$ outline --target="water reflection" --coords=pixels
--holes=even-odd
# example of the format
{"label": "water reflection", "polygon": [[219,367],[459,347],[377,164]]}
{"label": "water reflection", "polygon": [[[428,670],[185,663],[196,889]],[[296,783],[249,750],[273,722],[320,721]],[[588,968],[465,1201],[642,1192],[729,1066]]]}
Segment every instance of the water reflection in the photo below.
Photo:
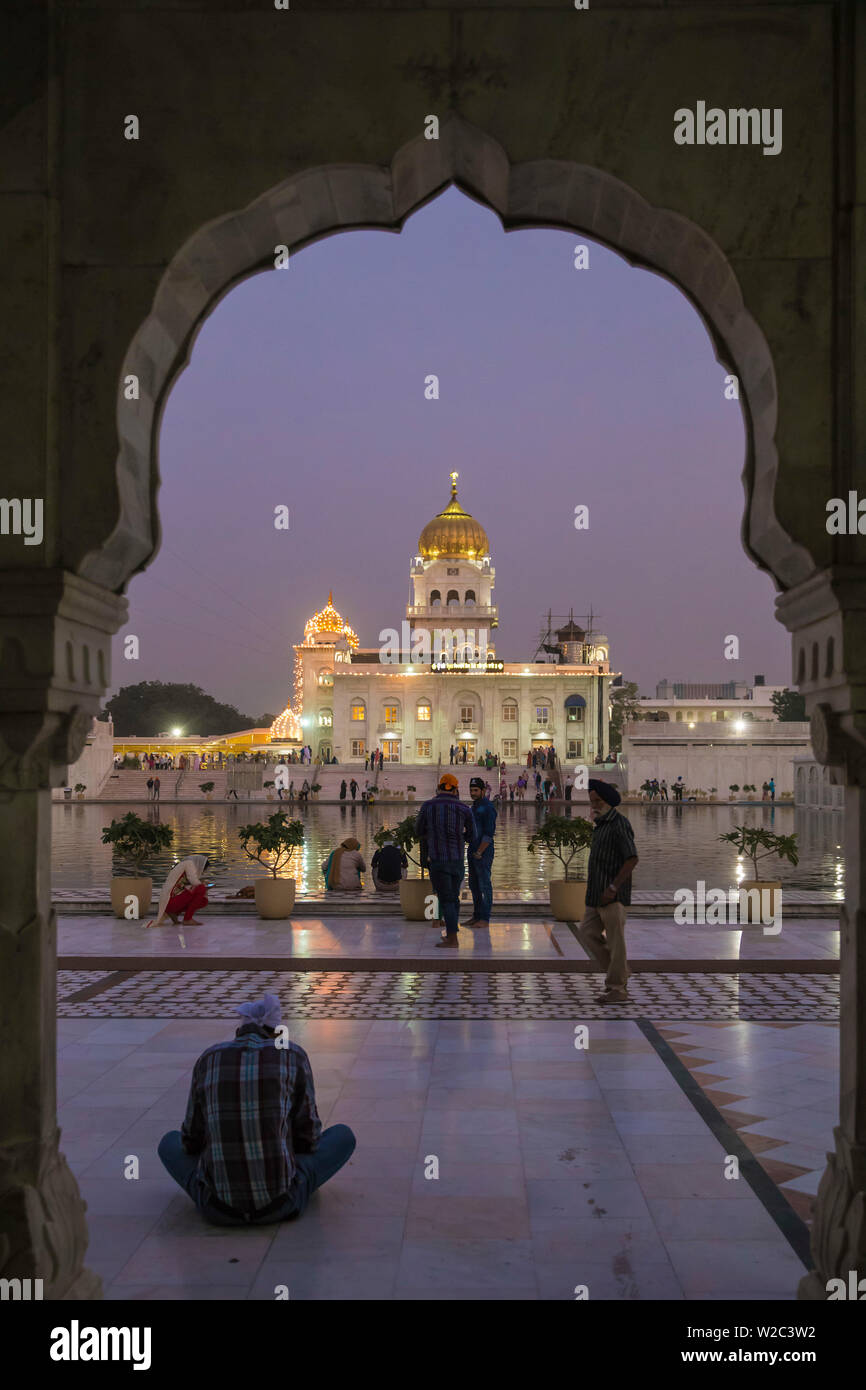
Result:
{"label": "water reflection", "polygon": [[[695,807],[670,803],[647,803],[623,808],[634,828],[640,862],[635,878],[636,889],[669,890],[703,879],[708,885],[727,886],[744,876],[733,847],[719,843],[717,836],[739,824],[772,826],[779,833],[798,832],[800,865],[780,864],[774,873],[787,887],[829,891],[841,898],[844,890],[843,812],[821,812],[785,805]],[[238,802],[173,806],[145,803],[131,807],[60,803],[52,807],[54,888],[61,891],[107,890],[112,871],[111,849],[101,843],[102,827],[132,808],[144,818],[170,825],[175,833],[171,849],[158,855],[152,870],[158,880],[180,856],[206,852],[210,859],[209,880],[230,891],[254,880],[261,870],[244,858],[237,835],[238,826],[273,815],[274,806]],[[319,893],[323,886],[320,866],[332,849],[351,831],[358,838],[368,865],[374,849],[373,832],[418,811],[418,803],[399,802],[371,807],[316,805],[284,809],[304,823],[307,839],[294,864],[299,894]],[[521,891],[530,896],[544,894],[549,874],[560,875],[559,861],[543,853],[529,855],[525,848],[545,812],[534,803],[507,804],[501,808],[497,827],[494,884],[498,890]],[[572,815],[587,814],[585,805],[566,808]]]}

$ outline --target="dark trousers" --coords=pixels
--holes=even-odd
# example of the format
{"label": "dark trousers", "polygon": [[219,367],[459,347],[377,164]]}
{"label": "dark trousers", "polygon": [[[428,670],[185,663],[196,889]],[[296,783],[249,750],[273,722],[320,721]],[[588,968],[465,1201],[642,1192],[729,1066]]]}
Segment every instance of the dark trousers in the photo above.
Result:
{"label": "dark trousers", "polygon": [[490,844],[483,852],[479,859],[471,851],[468,857],[468,879],[473,902],[473,915],[475,920],[489,922],[492,908],[492,885],[491,874],[494,855],[494,845]]}
{"label": "dark trousers", "polygon": [[458,933],[459,921],[459,899],[460,887],[464,877],[464,865],[462,860],[430,860],[429,869],[431,886],[438,899],[440,917],[445,920],[446,931],[449,935]]}
{"label": "dark trousers", "polygon": [[166,1170],[187,1193],[208,1221],[216,1225],[271,1224],[301,1214],[315,1190],[326,1182],[348,1161],[356,1146],[355,1136],[347,1126],[339,1124],[322,1131],[316,1152],[309,1154],[295,1154],[296,1173],[285,1203],[267,1216],[248,1218],[216,1207],[196,1176],[198,1158],[185,1152],[180,1131],[169,1131],[160,1142],[158,1154]]}

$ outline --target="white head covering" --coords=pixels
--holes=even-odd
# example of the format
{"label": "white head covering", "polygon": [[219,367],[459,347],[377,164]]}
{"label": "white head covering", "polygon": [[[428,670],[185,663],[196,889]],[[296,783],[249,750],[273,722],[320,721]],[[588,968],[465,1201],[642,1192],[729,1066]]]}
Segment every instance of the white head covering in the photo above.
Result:
{"label": "white head covering", "polygon": [[243,1003],[237,1006],[235,1011],[244,1018],[261,1026],[275,1028],[281,1023],[281,1005],[278,997],[269,993],[265,993],[261,1000]]}
{"label": "white head covering", "polygon": [[201,882],[201,875],[207,862],[208,856],[204,855],[193,855],[182,860],[169,872],[162,889],[158,906],[158,913],[154,925],[159,925],[166,912],[172,890],[184,872],[192,886]]}

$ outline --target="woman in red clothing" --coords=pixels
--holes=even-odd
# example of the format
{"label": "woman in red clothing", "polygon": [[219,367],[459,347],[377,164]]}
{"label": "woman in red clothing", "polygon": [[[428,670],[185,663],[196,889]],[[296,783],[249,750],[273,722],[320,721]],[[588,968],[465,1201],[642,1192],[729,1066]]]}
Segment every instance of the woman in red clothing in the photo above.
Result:
{"label": "woman in red clothing", "polygon": [[149,927],[160,927],[167,916],[176,926],[179,915],[184,914],[184,924],[202,925],[194,916],[194,912],[208,905],[206,888],[201,880],[208,864],[208,856],[196,855],[179,862],[167,877],[160,896],[157,918],[145,925]]}

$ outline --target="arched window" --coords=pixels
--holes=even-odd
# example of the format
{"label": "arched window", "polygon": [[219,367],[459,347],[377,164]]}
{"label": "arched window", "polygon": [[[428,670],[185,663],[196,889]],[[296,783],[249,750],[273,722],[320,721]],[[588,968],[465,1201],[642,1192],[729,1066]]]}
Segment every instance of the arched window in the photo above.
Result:
{"label": "arched window", "polygon": [[350,708],[350,719],[357,722],[366,720],[366,706],[364,701],[360,699],[356,699],[352,701]]}
{"label": "arched window", "polygon": [[446,601],[447,606],[452,607],[459,606],[459,596],[457,591],[452,589],[448,591]]}
{"label": "arched window", "polygon": [[504,722],[517,722],[518,718],[518,705],[515,699],[510,698],[503,701],[502,708],[502,718]]}
{"label": "arched window", "polygon": [[419,700],[416,707],[416,719],[420,721],[430,721],[432,718],[432,707],[429,700]]}
{"label": "arched window", "polygon": [[430,596],[430,605],[433,607],[441,607],[441,594],[439,590],[432,590]]}
{"label": "arched window", "polygon": [[400,722],[401,715],[399,702],[393,700],[385,703],[383,707],[383,723],[393,725]]}
{"label": "arched window", "polygon": [[320,687],[333,687],[334,679],[333,671],[328,668],[320,668],[318,675],[318,683]]}
{"label": "arched window", "polygon": [[572,694],[566,698],[565,702],[566,716],[567,723],[583,722],[585,715],[586,702],[584,697],[578,694]]}
{"label": "arched window", "polygon": [[464,603],[467,606],[475,606],[476,602],[475,590],[470,589],[465,592]]}
{"label": "arched window", "polygon": [[325,728],[331,728],[333,724],[333,715],[331,709],[323,709],[319,711],[318,720],[319,726]]}

